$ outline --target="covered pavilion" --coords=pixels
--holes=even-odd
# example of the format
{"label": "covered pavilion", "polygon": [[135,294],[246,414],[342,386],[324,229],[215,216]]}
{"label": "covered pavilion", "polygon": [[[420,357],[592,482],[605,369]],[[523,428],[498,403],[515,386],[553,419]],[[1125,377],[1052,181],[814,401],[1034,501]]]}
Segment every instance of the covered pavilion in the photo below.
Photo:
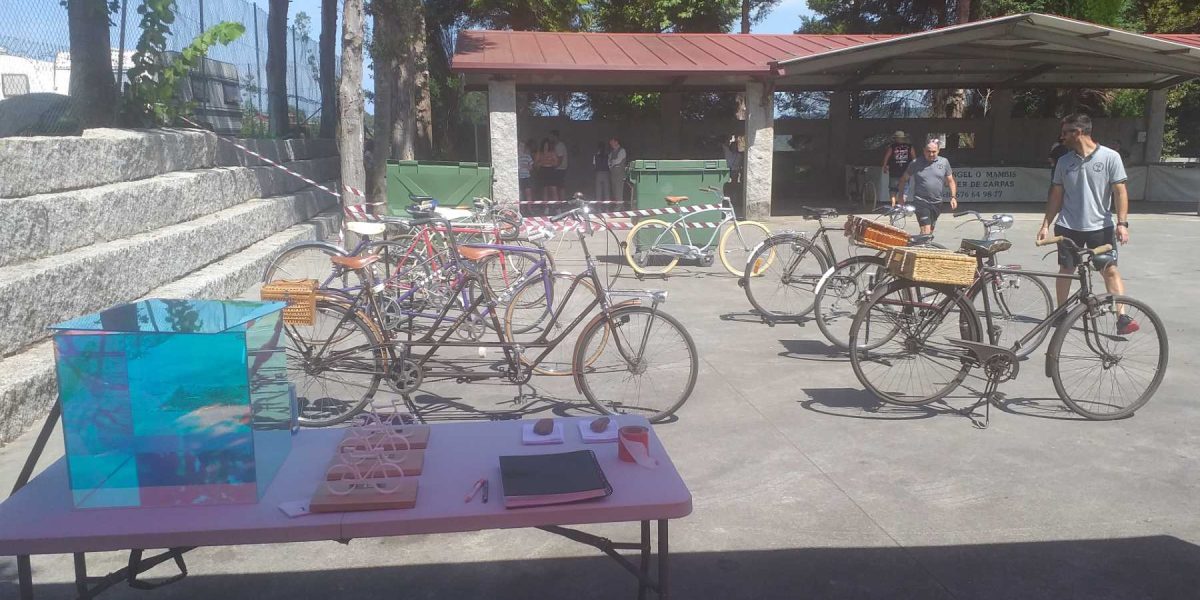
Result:
{"label": "covered pavilion", "polygon": [[1135,127],[1141,164],[1161,161],[1166,111],[1166,89],[1200,76],[1200,35],[1142,35],[1049,15],[1021,14],[906,35],[627,34],[490,31],[461,31],[451,67],[464,78],[467,89],[487,89],[494,196],[502,202],[517,201],[517,99],[520,92],[663,92],[661,132],[665,146],[678,148],[681,124],[678,91],[738,92],[745,93],[744,131],[746,146],[744,199],[749,217],[757,218],[771,214],[775,136],[774,91],[831,91],[829,117],[821,126],[828,171],[840,173],[860,159],[861,149],[853,146],[850,91],[890,89],[991,88],[988,125],[975,149],[975,159],[1003,164],[1021,129],[1011,122],[1013,88],[1139,88],[1148,90],[1144,117]]}

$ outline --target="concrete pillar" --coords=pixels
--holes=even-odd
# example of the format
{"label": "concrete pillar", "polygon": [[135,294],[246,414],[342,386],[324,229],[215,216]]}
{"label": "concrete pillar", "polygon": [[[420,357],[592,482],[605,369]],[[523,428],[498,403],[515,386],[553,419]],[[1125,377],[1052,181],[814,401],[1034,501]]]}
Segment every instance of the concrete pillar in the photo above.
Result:
{"label": "concrete pillar", "polygon": [[839,91],[830,93],[830,102],[828,116],[830,128],[828,161],[827,166],[828,172],[832,174],[833,180],[832,190],[836,198],[845,196],[846,172],[847,139],[849,135],[851,93],[846,91]]}
{"label": "concrete pillar", "polygon": [[518,142],[515,82],[511,80],[492,79],[488,84],[488,100],[490,151],[493,184],[492,188],[493,200],[502,205],[515,205],[519,200],[518,159]]}
{"label": "concrete pillar", "polygon": [[1146,103],[1147,125],[1147,131],[1145,147],[1145,162],[1150,163],[1160,162],[1162,158],[1167,102],[1167,90],[1151,90],[1147,95]]}
{"label": "concrete pillar", "polygon": [[681,113],[682,103],[682,94],[673,92],[665,92],[660,95],[660,114],[663,129],[662,133],[663,151],[666,158],[682,158],[681,151],[680,137],[682,117]]}
{"label": "concrete pillar", "polygon": [[991,94],[989,115],[991,130],[991,139],[989,147],[989,158],[995,164],[999,164],[1008,160],[1011,125],[1011,117],[1013,106],[1013,97],[1011,89],[994,89]]}
{"label": "concrete pillar", "polygon": [[746,84],[746,140],[744,193],[746,212],[746,217],[750,219],[761,219],[771,215],[773,166],[774,125],[774,96],[762,82],[751,82]]}

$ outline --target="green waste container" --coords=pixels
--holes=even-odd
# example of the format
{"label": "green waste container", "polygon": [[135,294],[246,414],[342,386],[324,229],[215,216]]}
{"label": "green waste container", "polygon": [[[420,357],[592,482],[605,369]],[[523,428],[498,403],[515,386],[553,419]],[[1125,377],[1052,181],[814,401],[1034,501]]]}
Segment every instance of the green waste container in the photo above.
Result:
{"label": "green waste container", "polygon": [[[631,162],[628,176],[635,189],[633,205],[635,209],[662,208],[667,206],[664,196],[687,196],[688,200],[677,206],[710,204],[719,203],[719,197],[710,192],[703,192],[698,188],[711,186],[721,189],[729,179],[729,170],[725,159],[715,160],[636,160]],[[717,229],[688,229],[692,245],[703,246],[716,234]],[[722,216],[718,211],[710,211],[689,219],[690,223],[709,222],[719,222]],[[664,215],[656,217],[669,223],[680,215]],[[680,231],[681,242],[686,243],[685,235]]]}
{"label": "green waste container", "polygon": [[389,215],[407,215],[405,209],[410,203],[409,195],[432,196],[442,207],[469,206],[473,197],[491,197],[492,170],[490,166],[467,162],[389,161],[387,165],[388,186],[387,190]]}

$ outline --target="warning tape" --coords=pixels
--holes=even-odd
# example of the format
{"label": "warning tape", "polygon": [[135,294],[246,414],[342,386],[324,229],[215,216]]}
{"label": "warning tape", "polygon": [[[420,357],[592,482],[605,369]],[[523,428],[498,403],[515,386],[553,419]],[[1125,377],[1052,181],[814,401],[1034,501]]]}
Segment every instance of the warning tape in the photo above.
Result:
{"label": "warning tape", "polygon": [[721,205],[715,204],[706,204],[708,205],[677,206],[620,211],[602,214],[607,218],[618,218],[640,216],[651,216],[669,214],[677,214],[699,212],[721,209]]}
{"label": "warning tape", "polygon": [[[574,200],[562,200],[560,201],[520,201],[516,204],[525,205],[558,205],[572,203]],[[608,200],[604,201],[587,201],[586,204],[626,204],[626,201],[612,200]]]}

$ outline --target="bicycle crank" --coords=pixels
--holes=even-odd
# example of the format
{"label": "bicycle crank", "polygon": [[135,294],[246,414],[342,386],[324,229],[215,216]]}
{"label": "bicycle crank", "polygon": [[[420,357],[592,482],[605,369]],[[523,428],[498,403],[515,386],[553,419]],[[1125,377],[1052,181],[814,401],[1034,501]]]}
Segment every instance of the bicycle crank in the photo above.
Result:
{"label": "bicycle crank", "polygon": [[477,341],[481,339],[485,333],[486,325],[482,317],[476,314],[470,314],[462,321],[456,329],[455,334],[461,339],[465,341]]}
{"label": "bicycle crank", "polygon": [[393,361],[386,378],[389,385],[398,393],[403,394],[407,394],[417,390],[420,386],[424,376],[422,367],[413,361],[405,360]]}

